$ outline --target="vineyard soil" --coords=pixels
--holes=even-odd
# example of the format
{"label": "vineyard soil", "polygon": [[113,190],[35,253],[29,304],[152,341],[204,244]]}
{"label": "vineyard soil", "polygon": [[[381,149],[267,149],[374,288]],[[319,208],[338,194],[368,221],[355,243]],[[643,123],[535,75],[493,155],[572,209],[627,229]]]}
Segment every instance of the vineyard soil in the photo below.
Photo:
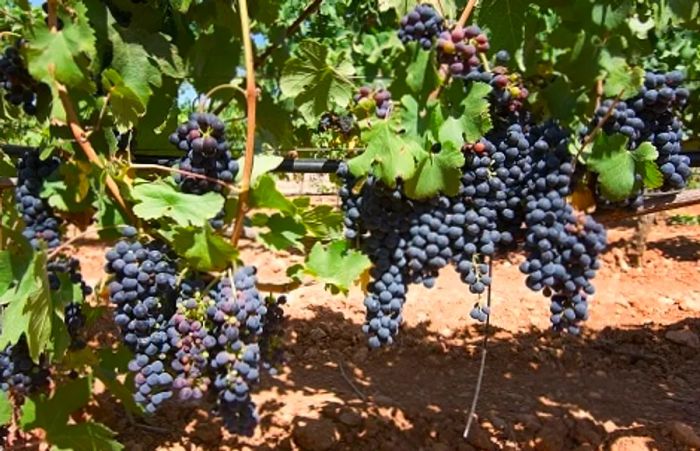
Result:
{"label": "vineyard soil", "polygon": [[[604,256],[604,267],[596,281],[598,291],[581,337],[555,336],[548,331],[548,300],[524,287],[518,268],[521,256],[498,260],[494,267],[492,331],[483,387],[477,410],[480,420],[466,443],[461,438],[478,371],[483,327],[468,318],[473,299],[452,269],[446,271],[432,290],[412,286],[405,311],[406,317],[397,345],[385,350],[368,351],[360,328],[364,313],[360,289],[352,289],[348,298],[330,296],[319,284],[305,285],[291,294],[288,306],[288,362],[277,379],[264,378],[260,393],[255,396],[261,411],[261,426],[251,438],[232,437],[221,427],[219,418],[200,409],[181,406],[166,407],[154,419],[130,421],[122,408],[105,391],[87,413],[117,431],[119,440],[130,450],[177,449],[362,449],[367,450],[536,449],[687,449],[693,437],[682,438],[683,423],[700,433],[700,343],[700,226],[668,226],[662,218],[651,233],[641,269],[627,264],[624,248],[631,242],[632,223],[610,224],[610,247]],[[242,245],[245,261],[258,265],[262,282],[283,282],[285,269],[300,257],[277,257],[245,240]],[[88,238],[77,244],[85,278],[93,284],[101,277],[105,244]],[[700,207],[682,211],[700,215]]]}

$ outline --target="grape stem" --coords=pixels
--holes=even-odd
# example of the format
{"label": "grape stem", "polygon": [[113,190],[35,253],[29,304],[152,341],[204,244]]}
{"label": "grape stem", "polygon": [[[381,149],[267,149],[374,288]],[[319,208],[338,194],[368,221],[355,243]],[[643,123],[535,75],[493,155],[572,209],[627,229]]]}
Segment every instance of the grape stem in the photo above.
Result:
{"label": "grape stem", "polygon": [[52,33],[56,33],[58,24],[57,15],[57,0],[47,0],[47,24],[51,32]]}
{"label": "grape stem", "polygon": [[475,416],[477,402],[481,389],[486,362],[488,338],[488,329],[490,321],[491,311],[490,313],[491,299],[491,287],[493,282],[492,275],[492,258],[489,258],[488,274],[491,279],[491,283],[487,287],[487,305],[489,309],[484,326],[484,334],[482,344],[482,353],[479,371],[476,384],[475,390],[463,435],[464,440],[468,438],[468,437],[472,422]]}
{"label": "grape stem", "polygon": [[245,60],[246,80],[247,124],[246,144],[241,189],[231,241],[235,247],[239,240],[243,230],[243,219],[249,208],[248,203],[251,177],[254,161],[254,146],[256,119],[256,101],[257,94],[255,80],[254,58],[250,31],[250,22],[248,14],[247,0],[238,0]]}
{"label": "grape stem", "polygon": [[[66,118],[70,129],[78,145],[87,157],[90,162],[101,169],[105,169],[105,165],[100,159],[86,136],[85,132],[79,124],[78,116],[73,106],[66,87],[56,81],[55,85],[60,99],[66,113]],[[105,183],[117,203],[130,219],[137,220],[130,209],[129,209],[120,193],[119,187],[109,174],[105,172]]]}
{"label": "grape stem", "polygon": [[229,84],[221,84],[214,87],[208,91],[205,95],[207,98],[211,99],[214,93],[224,89],[232,89],[240,93],[244,96],[245,99],[246,95],[246,91],[244,90],[240,87],[231,83],[227,83]]}
{"label": "grape stem", "polygon": [[479,0],[469,0],[462,13],[457,23],[457,27],[463,28],[466,24],[466,23],[472,12]]}
{"label": "grape stem", "polygon": [[305,8],[299,16],[285,31],[281,39],[278,40],[273,44],[267,47],[264,52],[254,59],[254,66],[258,67],[283,43],[295,32],[306,19],[318,10],[323,0],[315,0]]}
{"label": "grape stem", "polygon": [[121,225],[115,225],[113,226],[107,226],[98,228],[94,227],[89,227],[84,231],[72,237],[66,241],[62,243],[48,254],[47,260],[52,260],[60,254],[73,243],[96,231],[101,231],[126,227]]}
{"label": "grape stem", "polygon": [[129,167],[138,170],[154,170],[166,172],[178,173],[189,177],[201,179],[221,186],[227,188],[231,192],[236,192],[235,185],[223,181],[215,178],[208,177],[208,176],[172,167],[155,164],[140,164],[132,163]]}

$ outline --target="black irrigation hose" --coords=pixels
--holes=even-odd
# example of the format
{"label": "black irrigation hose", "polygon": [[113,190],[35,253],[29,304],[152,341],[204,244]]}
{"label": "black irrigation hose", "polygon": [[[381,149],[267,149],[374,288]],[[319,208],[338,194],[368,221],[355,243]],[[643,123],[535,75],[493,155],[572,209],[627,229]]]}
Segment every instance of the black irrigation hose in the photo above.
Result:
{"label": "black irrigation hose", "polygon": [[[342,160],[303,158],[284,158],[280,165],[273,170],[273,172],[300,173],[314,173],[318,174],[327,173],[335,173]],[[170,166],[179,158],[175,157],[156,155],[132,154],[132,162],[140,164],[157,164]],[[24,146],[19,146],[6,144],[0,146],[5,153],[14,158],[16,158],[28,151],[35,151],[35,148]],[[700,150],[691,150],[680,153],[689,157],[691,167],[700,167]]]}

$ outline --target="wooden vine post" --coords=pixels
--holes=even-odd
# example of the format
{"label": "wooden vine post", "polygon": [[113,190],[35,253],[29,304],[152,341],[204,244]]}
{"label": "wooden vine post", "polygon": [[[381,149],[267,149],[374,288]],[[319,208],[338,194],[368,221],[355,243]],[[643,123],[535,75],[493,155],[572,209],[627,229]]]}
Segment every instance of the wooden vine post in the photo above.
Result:
{"label": "wooden vine post", "polygon": [[256,106],[257,96],[255,78],[254,60],[250,29],[250,22],[248,14],[247,0],[238,0],[244,50],[246,78],[247,130],[241,191],[239,195],[237,211],[231,241],[234,246],[237,245],[243,230],[243,224],[245,215],[249,208],[248,204],[250,188],[251,177],[254,161],[254,145],[256,121]]}

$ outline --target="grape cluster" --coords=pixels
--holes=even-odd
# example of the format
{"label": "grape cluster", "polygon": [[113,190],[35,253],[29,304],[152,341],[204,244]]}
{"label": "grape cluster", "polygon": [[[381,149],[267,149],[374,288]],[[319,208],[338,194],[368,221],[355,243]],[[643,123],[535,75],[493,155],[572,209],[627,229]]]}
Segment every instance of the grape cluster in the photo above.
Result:
{"label": "grape cluster", "polygon": [[240,434],[251,434],[258,421],[250,391],[259,380],[261,366],[271,364],[265,359],[274,356],[279,344],[275,341],[281,333],[284,298],[265,300],[256,289],[256,268],[243,267],[234,272],[228,271],[218,282],[203,274],[194,274],[191,278],[178,282],[176,277],[177,265],[167,248],[155,242],[143,243],[137,239],[135,229],[128,227],[123,232],[125,236],[107,254],[107,271],[114,276],[108,287],[111,302],[115,304],[114,320],[121,330],[123,340],[135,352],[128,368],[135,373],[135,399],[151,414],[173,397],[185,402],[204,400],[210,394],[215,397],[218,409],[229,429]]}
{"label": "grape cluster", "polygon": [[383,119],[387,118],[392,108],[391,93],[384,88],[374,91],[368,86],[362,86],[354,97],[355,102],[359,104],[359,105],[368,109],[374,108],[376,117]]}
{"label": "grape cluster", "polygon": [[10,103],[17,106],[21,105],[25,113],[32,115],[36,114],[37,108],[37,96],[36,92],[38,84],[30,75],[25,65],[20,53],[20,49],[25,41],[20,39],[13,45],[6,48],[0,56],[0,85],[6,92],[4,97]]}
{"label": "grape cluster", "polygon": [[137,231],[132,227],[126,227],[123,231],[124,238],[116,243],[114,247],[106,252],[105,272],[114,275],[108,286],[110,300],[115,306],[114,321],[119,326],[123,340],[134,351],[135,356],[129,364],[129,369],[135,373],[136,394],[134,399],[144,406],[147,411],[154,412],[159,404],[172,396],[172,377],[165,374],[165,358],[171,349],[166,331],[169,320],[173,313],[176,293],[176,266],[167,247],[157,242],[142,243],[136,239]]}
{"label": "grape cluster", "polygon": [[443,31],[444,27],[444,20],[436,10],[429,4],[418,5],[401,19],[398,35],[399,39],[405,44],[412,41],[417,41],[423,49],[428,50],[432,47],[433,39]]}
{"label": "grape cluster", "polygon": [[319,123],[318,130],[319,132],[334,131],[347,136],[353,131],[354,125],[354,119],[352,115],[340,115],[328,112],[322,115]]}
{"label": "grape cluster", "polygon": [[[636,149],[641,143],[648,142],[655,146],[659,154],[656,162],[664,177],[663,190],[684,188],[690,175],[689,158],[680,154],[683,124],[680,115],[689,98],[689,91],[682,86],[683,76],[679,71],[673,71],[666,74],[648,72],[645,76],[644,84],[639,93],[633,97],[616,103],[611,99],[604,100],[596,111],[590,127],[584,129],[581,134],[586,134],[601,122],[607,118],[601,129],[608,134],[622,134],[629,139],[628,146],[630,150]],[[641,191],[632,197],[640,199]]]}
{"label": "grape cluster", "polygon": [[[225,138],[225,125],[217,116],[207,113],[192,113],[188,121],[177,128],[176,132],[170,135],[169,141],[180,150],[187,153],[179,161],[179,169],[229,183],[233,182],[239,170],[238,162],[232,157],[229,144]],[[201,194],[212,191],[222,192],[222,185],[206,179],[176,173],[174,177],[183,192]]]}
{"label": "grape cluster", "polygon": [[[36,152],[26,152],[19,160],[17,166],[18,181],[15,193],[17,208],[23,219],[25,224],[22,234],[35,250],[40,250],[44,245],[50,249],[54,249],[60,245],[62,236],[60,227],[61,222],[47,201],[40,197],[44,181],[57,170],[61,160],[54,156],[42,161]],[[84,281],[81,274],[79,260],[60,255],[47,263],[47,272],[50,289],[54,291],[60,290],[61,286],[60,274],[65,274],[70,284],[79,284],[83,295],[87,296],[92,293],[92,289]],[[81,344],[78,335],[85,321],[80,304],[76,302],[71,302],[65,308],[65,323],[71,338],[72,345],[77,346]]]}
{"label": "grape cluster", "polygon": [[463,28],[458,26],[451,30],[445,30],[440,33],[437,41],[438,55],[438,59],[439,63],[447,65],[451,75],[455,77],[466,77],[471,73],[477,71],[482,64],[480,59],[480,55],[484,55],[490,48],[488,37],[483,33],[479,27],[473,25]]}
{"label": "grape cluster", "polygon": [[[526,227],[525,246],[527,260],[521,264],[520,270],[527,275],[526,285],[534,291],[542,290],[546,296],[551,296],[552,323],[556,329],[565,329],[574,334],[578,333],[578,322],[587,318],[586,296],[595,293],[591,281],[600,265],[598,257],[606,245],[606,236],[604,228],[589,216],[577,214],[566,201],[573,172],[572,157],[568,150],[568,138],[566,132],[551,122],[530,130],[530,136],[533,141],[532,154],[532,174],[527,187],[525,223]],[[558,311],[561,306],[567,306],[562,311]]]}
{"label": "grape cluster", "polygon": [[27,152],[19,161],[17,167],[18,180],[15,193],[18,211],[22,215],[25,225],[23,236],[28,239],[33,248],[40,249],[42,241],[50,249],[58,247],[61,240],[60,221],[55,215],[51,206],[45,201],[40,196],[44,181],[58,168],[60,161],[58,157],[50,157],[45,160],[41,160],[36,152]]}
{"label": "grape cluster", "polygon": [[22,394],[31,393],[48,385],[49,381],[49,373],[47,361],[43,356],[38,364],[33,361],[30,356],[26,339],[23,335],[16,344],[8,345],[4,350],[0,351],[0,390],[7,392],[7,391],[12,390],[17,393]]}
{"label": "grape cluster", "polygon": [[263,318],[264,329],[260,337],[260,352],[263,368],[267,370],[273,377],[278,372],[277,367],[283,363],[284,359],[284,351],[282,345],[282,341],[284,333],[285,319],[283,307],[287,302],[287,297],[283,295],[276,297],[269,295],[265,300],[266,312]]}

